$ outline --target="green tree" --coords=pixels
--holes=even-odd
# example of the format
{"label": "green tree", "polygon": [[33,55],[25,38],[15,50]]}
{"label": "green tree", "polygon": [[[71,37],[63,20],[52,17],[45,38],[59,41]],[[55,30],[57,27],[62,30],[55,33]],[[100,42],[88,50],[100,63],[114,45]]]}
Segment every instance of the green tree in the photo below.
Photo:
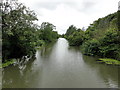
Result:
{"label": "green tree", "polygon": [[36,28],[34,23],[33,25],[33,21],[37,20],[37,18],[34,12],[25,7],[23,4],[19,3],[16,1],[8,1],[10,0],[3,2],[2,5],[2,33],[3,37],[2,38],[3,42],[2,46],[3,48],[2,55],[3,61],[4,63],[6,59],[15,58],[19,58],[23,56],[24,55],[30,55],[35,52],[35,51],[34,47],[36,46],[35,42],[36,38]]}
{"label": "green tree", "polygon": [[53,24],[46,22],[42,23],[41,26],[41,27],[36,24],[34,24],[34,21],[38,20],[36,14],[28,8],[21,3],[19,3],[15,0],[13,1],[9,0],[5,0],[2,4],[1,2],[2,10],[1,8],[2,14],[2,42],[3,40],[2,49],[2,60],[4,63],[8,61],[12,58],[20,58],[27,55],[28,56],[34,56],[36,51],[36,47],[40,47],[44,45],[44,44],[48,42],[52,42],[53,40],[57,39],[59,35],[58,34],[55,30],[54,32],[55,26]]}
{"label": "green tree", "polygon": [[69,43],[69,45],[74,46],[78,46],[82,45],[82,44],[84,40],[84,31],[81,30],[81,29],[77,29],[79,30],[76,30],[73,34],[69,35],[67,39],[68,39]]}
{"label": "green tree", "polygon": [[41,24],[41,28],[40,29],[42,32],[41,38],[46,42],[49,43],[47,42],[51,42],[55,39],[58,38],[58,33],[52,30],[55,30],[55,26],[52,24],[48,22],[44,22]]}
{"label": "green tree", "polygon": [[105,57],[113,58],[118,59],[120,60],[120,41],[118,40],[119,36],[117,32],[118,31],[113,30],[109,30],[111,31],[106,32],[105,36],[100,38],[99,42],[100,40],[100,48],[99,46],[100,50],[99,50],[102,56]]}
{"label": "green tree", "polygon": [[72,33],[78,29],[73,25],[72,25],[68,27],[70,28],[67,29],[67,31],[65,35],[68,36],[72,34],[74,34]]}

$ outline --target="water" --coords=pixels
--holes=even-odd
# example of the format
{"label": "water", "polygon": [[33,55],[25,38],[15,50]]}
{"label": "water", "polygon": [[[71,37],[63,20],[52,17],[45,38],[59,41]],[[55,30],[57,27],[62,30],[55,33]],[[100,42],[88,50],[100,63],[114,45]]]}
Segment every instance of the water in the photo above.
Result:
{"label": "water", "polygon": [[87,56],[84,55],[80,52],[79,47],[69,47],[67,40],[63,39],[64,38],[59,38],[57,42],[47,45],[46,47],[41,50],[38,50],[36,53],[36,60],[32,60],[30,61],[23,67],[26,67],[20,70],[18,66],[11,66],[3,70],[3,87],[6,88],[117,88],[118,86],[118,67],[116,66],[111,66],[103,64],[100,64],[96,62],[96,58]]}

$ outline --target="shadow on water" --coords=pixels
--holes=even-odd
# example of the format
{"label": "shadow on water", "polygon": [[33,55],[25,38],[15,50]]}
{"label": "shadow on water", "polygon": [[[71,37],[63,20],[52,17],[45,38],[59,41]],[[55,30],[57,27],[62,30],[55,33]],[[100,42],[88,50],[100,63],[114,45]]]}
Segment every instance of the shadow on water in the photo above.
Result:
{"label": "shadow on water", "polygon": [[[28,87],[26,86],[30,84],[27,84],[27,82],[29,79],[30,81],[30,79],[32,76],[31,77],[30,76],[28,80],[27,79],[30,74],[31,76],[31,72],[33,61],[34,60],[32,60],[28,62],[25,68],[20,70],[19,66],[18,65],[14,66],[11,66],[4,69],[6,70],[3,70],[3,76],[2,81],[4,89],[5,88],[13,88],[18,87],[19,88],[23,86],[24,87]],[[27,72],[27,77],[26,75]]]}
{"label": "shadow on water", "polygon": [[51,43],[45,45],[45,47],[44,47],[40,50],[41,52],[40,51],[41,55],[42,56],[44,57],[48,55],[49,56],[52,51],[54,46],[56,42],[55,40],[55,42],[51,42]]}
{"label": "shadow on water", "polygon": [[[0,67],[0,90],[2,89],[2,68]],[[1,64],[1,57],[0,59],[0,65],[1,67],[2,62]]]}
{"label": "shadow on water", "polygon": [[[36,80],[37,78],[35,77],[39,77],[39,81],[42,77],[40,78],[42,71],[42,67],[37,67],[37,65],[39,62],[37,63],[35,59],[33,57],[30,61],[26,62],[25,61],[25,60],[20,59],[22,60],[18,61],[18,65],[12,66],[5,68],[5,70],[1,71],[2,73],[1,77],[2,76],[3,76],[2,79],[2,85],[3,83],[2,87],[5,88],[26,88],[24,87],[28,88],[34,86],[38,85],[37,84]],[[41,56],[45,57],[45,55],[49,55],[50,51],[51,53],[52,47],[52,45],[53,47],[55,42],[50,43],[49,45],[47,45],[43,48],[41,49],[43,50],[38,50],[36,54],[39,53],[37,54],[42,54],[39,56]],[[37,69],[35,68],[39,68],[39,70]],[[39,55],[37,56],[35,57],[38,57]],[[35,83],[30,83],[33,82]]]}
{"label": "shadow on water", "polygon": [[[119,77],[118,79],[119,73],[118,69],[119,71],[119,66],[115,66],[109,65],[101,64],[97,62],[98,59],[99,58],[90,56],[82,55],[82,57],[84,61],[84,62],[87,66],[89,68],[93,70],[91,71],[95,71],[92,73],[96,73],[97,71],[97,75],[103,79],[105,83],[108,87],[112,87],[116,88],[120,86]],[[69,47],[68,49],[73,52],[80,52],[80,48],[78,47]]]}

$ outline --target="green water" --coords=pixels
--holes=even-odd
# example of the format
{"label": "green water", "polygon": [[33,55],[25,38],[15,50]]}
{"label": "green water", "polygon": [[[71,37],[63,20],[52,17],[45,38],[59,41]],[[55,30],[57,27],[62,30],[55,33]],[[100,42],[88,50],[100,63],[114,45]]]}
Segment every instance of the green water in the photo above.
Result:
{"label": "green water", "polygon": [[[26,63],[28,64],[24,64],[17,66],[11,66],[7,68],[6,68],[2,71],[3,73],[2,79],[3,87],[6,88],[117,88],[118,86],[118,67],[116,66],[111,66],[103,64],[100,64],[96,62],[96,58],[87,56],[84,55],[80,52],[79,47],[69,47],[67,40],[63,39],[64,38],[59,38],[57,42],[47,45],[46,47],[41,50],[38,50],[36,53],[36,59],[30,61]],[[22,69],[19,68],[22,67]]]}

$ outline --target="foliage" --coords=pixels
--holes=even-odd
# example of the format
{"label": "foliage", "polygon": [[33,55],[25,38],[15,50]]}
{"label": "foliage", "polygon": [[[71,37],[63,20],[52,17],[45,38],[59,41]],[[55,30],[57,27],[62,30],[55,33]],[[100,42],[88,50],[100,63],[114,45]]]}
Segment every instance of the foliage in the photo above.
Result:
{"label": "foliage", "polygon": [[104,36],[101,38],[100,38],[99,42],[100,40],[100,47],[99,48],[101,49],[99,50],[101,54],[103,57],[107,57],[111,58],[120,59],[120,42],[118,38],[119,38],[119,36],[117,32],[118,31],[112,30],[114,31],[110,31],[106,32],[105,36]]}
{"label": "foliage", "polygon": [[6,62],[2,64],[1,64],[0,68],[3,68],[8,66],[14,64],[16,60],[14,59],[10,60],[6,60],[8,61]]}
{"label": "foliage", "polygon": [[103,62],[107,64],[118,65],[120,65],[120,61],[114,59],[104,58],[99,58],[99,61],[97,62],[103,63]]}
{"label": "foliage", "polygon": [[89,40],[83,43],[81,48],[82,48],[83,53],[87,55],[94,56],[95,55],[99,55],[99,48],[100,44],[98,40],[94,39],[93,40]]}
{"label": "foliage", "polygon": [[65,36],[68,40],[70,45],[79,46],[81,45],[81,49],[84,54],[89,55],[102,57],[113,58],[119,60],[120,60],[120,34],[119,25],[120,27],[119,23],[120,12],[119,10],[118,12],[116,12],[112,14],[110,14],[102,18],[99,18],[99,19],[95,21],[91,24],[90,25],[85,32],[81,32],[81,29],[78,33],[78,30],[76,28],[72,29],[70,29],[74,27],[72,25],[72,27],[70,26],[67,31],[65,35]]}
{"label": "foliage", "polygon": [[38,20],[36,14],[21,3],[19,3],[15,0],[14,1],[6,0],[6,1],[2,3],[2,36],[2,61],[4,62],[8,61],[12,58],[20,58],[27,55],[29,56],[34,55],[35,51],[35,47],[39,47],[44,45],[46,42],[50,42],[54,40],[52,39],[57,39],[58,33],[54,31],[53,32],[54,25],[53,25],[49,23],[43,23],[41,26],[41,30],[40,27],[40,26],[36,25],[38,24],[34,24],[34,21]]}
{"label": "foliage", "polygon": [[84,31],[80,30],[82,29],[78,29],[74,26],[73,25],[69,26],[69,28],[67,30],[66,34],[65,35],[61,35],[69,41],[69,45],[73,46],[77,46],[81,45],[84,39]]}
{"label": "foliage", "polygon": [[42,38],[40,39],[42,39],[46,42],[50,42],[57,38],[58,38],[58,33],[56,31],[52,31],[56,28],[55,27],[53,24],[47,22],[43,22],[41,25],[41,29],[40,27],[41,33],[42,33],[40,37]]}
{"label": "foliage", "polygon": [[73,25],[72,25],[68,27],[70,28],[67,29],[67,31],[65,35],[68,36],[72,34],[74,34],[72,33],[78,29]]}
{"label": "foliage", "polygon": [[[88,55],[97,55],[101,57],[105,57],[112,58],[119,60],[120,60],[120,41],[119,37],[120,37],[118,33],[117,22],[117,13],[112,13],[114,14],[111,14],[103,18],[97,19],[99,20],[94,21],[92,25],[88,27],[87,31],[85,33],[85,40],[82,46],[83,48],[83,52]],[[97,41],[94,41],[95,40]]]}
{"label": "foliage", "polygon": [[76,30],[78,31],[74,31],[73,34],[69,35],[67,39],[68,39],[69,43],[69,45],[73,46],[77,46],[81,45],[84,39],[84,31],[80,30]]}
{"label": "foliage", "polygon": [[31,49],[35,46],[34,40],[33,42],[35,35],[35,29],[34,25],[32,21],[38,20],[37,19],[35,13],[32,11],[31,11],[28,9],[23,5],[16,2],[9,3],[8,1],[7,1],[2,4],[3,9],[2,10],[2,19],[3,17],[2,24],[2,30],[3,38],[2,36],[3,42],[3,53],[2,51],[3,59],[3,63],[5,59],[13,58],[16,57],[18,58],[24,55],[30,54],[35,51],[33,50],[35,49]]}

